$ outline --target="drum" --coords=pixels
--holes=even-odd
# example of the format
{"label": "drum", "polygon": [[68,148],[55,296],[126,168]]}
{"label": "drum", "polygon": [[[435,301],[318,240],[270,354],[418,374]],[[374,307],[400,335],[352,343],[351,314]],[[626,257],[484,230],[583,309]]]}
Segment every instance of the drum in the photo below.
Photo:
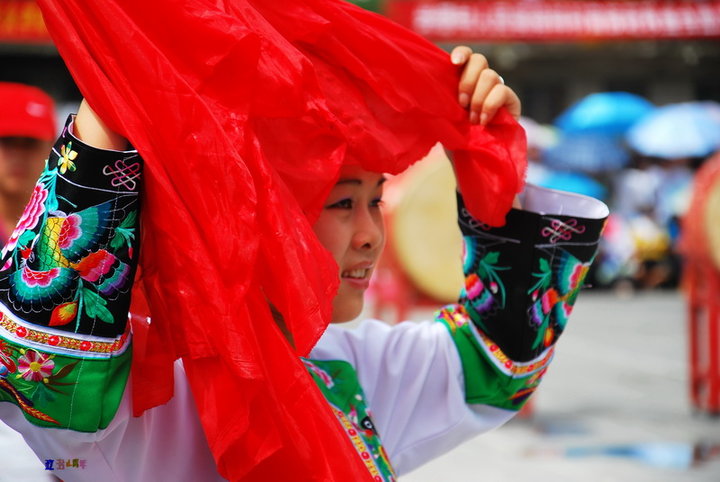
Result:
{"label": "drum", "polygon": [[720,173],[719,171],[710,189],[707,196],[704,209],[705,217],[704,221],[709,253],[717,270],[720,272]]}
{"label": "drum", "polygon": [[693,406],[699,410],[715,415],[720,415],[720,295],[720,212],[720,153],[705,162],[696,175],[692,200],[684,220],[681,246],[685,260],[684,267],[684,284],[688,305],[687,312],[689,316],[688,330],[690,369],[690,395]]}

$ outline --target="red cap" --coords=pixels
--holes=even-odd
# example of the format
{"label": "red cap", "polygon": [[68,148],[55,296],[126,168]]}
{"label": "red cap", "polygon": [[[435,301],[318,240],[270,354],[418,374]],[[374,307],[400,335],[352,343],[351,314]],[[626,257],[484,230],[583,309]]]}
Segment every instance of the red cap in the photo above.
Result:
{"label": "red cap", "polygon": [[28,137],[45,140],[53,140],[57,136],[54,103],[50,96],[38,88],[18,83],[0,82],[0,137]]}

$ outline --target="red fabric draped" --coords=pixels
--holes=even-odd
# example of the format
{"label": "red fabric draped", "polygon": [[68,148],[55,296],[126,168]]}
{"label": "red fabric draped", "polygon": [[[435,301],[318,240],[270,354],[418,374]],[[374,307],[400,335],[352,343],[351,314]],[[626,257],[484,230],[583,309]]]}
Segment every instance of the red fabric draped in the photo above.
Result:
{"label": "red fabric draped", "polygon": [[[327,326],[338,278],[336,265],[310,229],[347,156],[371,170],[398,173],[423,156],[438,140],[454,151],[469,209],[485,222],[498,226],[523,183],[525,135],[505,111],[489,128],[470,127],[457,101],[458,72],[445,52],[383,18],[337,0],[270,2],[188,0],[180,4],[167,0],[39,0],[46,23],[82,94],[111,127],[128,138],[146,159],[142,251],[143,288],[153,320],[135,347],[133,371],[135,413],[165,402],[172,396],[171,362],[182,356],[208,440],[222,475],[233,480],[358,480],[367,473],[297,356],[307,354]],[[291,348],[273,321],[268,301],[282,314],[296,345]]]}

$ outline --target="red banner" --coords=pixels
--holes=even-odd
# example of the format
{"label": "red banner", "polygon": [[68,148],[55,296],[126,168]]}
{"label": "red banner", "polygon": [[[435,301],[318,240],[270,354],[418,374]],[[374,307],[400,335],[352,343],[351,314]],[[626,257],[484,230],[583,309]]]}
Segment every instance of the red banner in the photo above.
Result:
{"label": "red banner", "polygon": [[0,42],[21,43],[51,43],[52,41],[45,26],[40,10],[34,1],[30,0],[0,0]]}
{"label": "red banner", "polygon": [[[557,0],[511,1],[493,0],[475,1],[387,0],[387,15],[395,21],[434,41],[457,41],[462,40],[485,41],[533,40],[548,41],[607,39],[671,39],[720,38],[720,1],[672,2],[654,1],[603,1]],[[0,0],[0,42],[33,43],[52,43],[34,0]]]}
{"label": "red banner", "polygon": [[720,38],[720,1],[673,2],[657,1],[560,1],[556,0],[516,1],[487,0],[483,1],[461,1],[395,0],[389,3],[387,15],[395,21],[434,41],[509,41],[516,40],[545,41],[632,39],[677,39]]}

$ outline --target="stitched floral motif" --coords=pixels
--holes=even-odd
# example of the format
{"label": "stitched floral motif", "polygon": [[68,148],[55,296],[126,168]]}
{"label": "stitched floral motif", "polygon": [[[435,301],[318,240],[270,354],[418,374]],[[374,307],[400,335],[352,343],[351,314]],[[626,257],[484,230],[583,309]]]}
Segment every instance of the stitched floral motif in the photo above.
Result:
{"label": "stitched floral motif", "polygon": [[[19,221],[8,242],[2,250],[2,257],[4,260],[6,253],[14,250],[18,242],[20,235],[27,231],[35,228],[45,211],[45,204],[49,192],[41,181],[35,186],[30,200],[26,206],[24,211]],[[11,260],[9,258],[7,264],[1,269],[5,270],[9,268],[11,264]]]}
{"label": "stitched floral motif", "polygon": [[538,271],[531,273],[537,281],[527,292],[531,295],[532,303],[528,309],[528,318],[530,323],[538,329],[532,345],[533,349],[542,346],[547,347],[555,342],[558,335],[564,329],[578,295],[589,270],[592,261],[586,263],[582,263],[566,251],[562,251],[556,258],[551,261],[546,258],[538,258]]}
{"label": "stitched floral motif", "polygon": [[[16,314],[32,323],[60,328],[68,331],[114,337],[123,332],[129,299],[124,294],[128,292],[134,272],[133,261],[137,242],[138,206],[137,192],[121,191],[124,185],[113,186],[111,181],[102,175],[103,164],[96,159],[91,162],[83,161],[87,149],[64,135],[55,147],[36,186],[31,200],[4,250],[0,275],[0,300]],[[131,158],[138,155],[120,153]],[[98,186],[98,179],[107,184]],[[107,153],[108,157],[119,153]]]}
{"label": "stitched floral motif", "polygon": [[[130,367],[130,335],[127,326],[129,292],[137,258],[139,191],[127,187],[139,188],[141,160],[135,151],[124,152],[95,150],[70,136],[67,126],[53,148],[28,205],[9,242],[2,252],[0,275],[0,401],[16,404],[30,423],[44,427],[59,427],[84,432],[93,432],[108,426],[121,400]],[[137,167],[131,183],[113,185],[113,180],[103,174],[103,168],[118,161],[132,160],[131,164]]]}
{"label": "stitched floral motif", "polygon": [[56,364],[54,355],[45,353],[32,349],[19,348],[0,340],[0,390],[29,416],[53,424],[59,424],[54,418],[36,408],[36,404],[43,404],[54,401],[57,395],[68,395],[62,388],[76,384],[63,380],[72,373],[79,361],[75,361],[61,366]]}
{"label": "stitched floral motif", "polygon": [[68,170],[72,172],[76,170],[76,167],[73,161],[77,156],[78,154],[77,152],[72,150],[72,142],[68,142],[68,143],[61,146],[61,157],[58,163],[59,170],[60,174],[65,174]]}
{"label": "stitched floral motif", "polygon": [[464,262],[465,281],[461,297],[464,301],[467,309],[473,312],[481,320],[481,315],[489,314],[505,307],[506,299],[506,287],[500,273],[511,268],[499,265],[499,251],[487,251],[474,236],[464,236]]}

